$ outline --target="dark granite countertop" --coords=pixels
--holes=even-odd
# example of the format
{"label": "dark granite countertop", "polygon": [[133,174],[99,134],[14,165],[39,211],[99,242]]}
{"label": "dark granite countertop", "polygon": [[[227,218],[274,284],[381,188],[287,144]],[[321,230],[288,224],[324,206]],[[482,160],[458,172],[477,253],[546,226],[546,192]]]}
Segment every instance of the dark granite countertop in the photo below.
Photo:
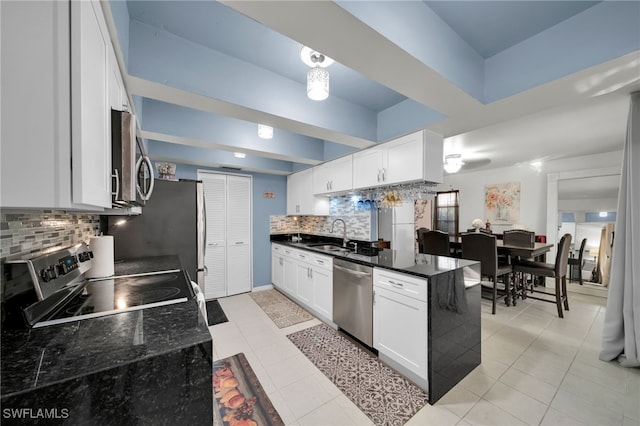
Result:
{"label": "dark granite countertop", "polygon": [[201,314],[195,299],[186,302],[111,315],[69,323],[28,330],[5,331],[2,335],[0,395],[4,396],[31,390],[58,382],[80,377],[185,348],[212,340],[205,320]]}
{"label": "dark granite countertop", "polygon": [[[465,267],[477,264],[479,262],[464,259],[424,254],[407,251],[388,249],[381,249],[375,257],[351,252],[342,254],[328,252],[310,245],[322,242],[332,243],[326,236],[319,239],[305,234],[301,242],[293,242],[282,235],[272,235],[271,241],[277,243],[326,255],[370,266],[383,268],[403,273],[426,278],[439,274],[459,269],[469,270],[469,274],[474,274],[473,270]],[[469,277],[464,276],[474,282],[476,277]],[[342,239],[335,239],[334,243],[340,243]]]}
{"label": "dark granite countertop", "polygon": [[[186,302],[132,311],[29,330],[3,330],[2,336],[0,372],[0,393],[3,397],[33,390],[37,388],[106,370],[160,355],[174,352],[212,340],[207,324],[200,311],[196,299],[194,298]],[[178,256],[159,256],[153,257],[116,261],[115,275],[125,275],[176,269],[181,269]]]}

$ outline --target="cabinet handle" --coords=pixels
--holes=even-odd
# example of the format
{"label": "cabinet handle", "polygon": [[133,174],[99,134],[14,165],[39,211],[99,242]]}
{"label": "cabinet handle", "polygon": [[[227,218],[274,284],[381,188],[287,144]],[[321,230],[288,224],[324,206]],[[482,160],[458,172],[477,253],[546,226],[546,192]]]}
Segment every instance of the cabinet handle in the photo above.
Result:
{"label": "cabinet handle", "polygon": [[313,279],[313,269],[311,268],[309,268],[310,274],[310,278]]}
{"label": "cabinet handle", "polygon": [[394,286],[397,287],[403,288],[403,284],[402,283],[398,283],[392,280],[389,280],[389,283]]}
{"label": "cabinet handle", "polygon": [[329,182],[327,181],[326,185],[326,189],[329,190]]}
{"label": "cabinet handle", "polygon": [[317,262],[318,263],[322,265],[324,265],[324,261],[320,260],[316,260]]}
{"label": "cabinet handle", "polygon": [[282,267],[283,263],[283,259],[281,258],[279,258],[279,263]]}
{"label": "cabinet handle", "polygon": [[386,181],[385,172],[386,174],[386,169],[384,168],[382,168],[382,181]]}
{"label": "cabinet handle", "polygon": [[380,182],[381,178],[380,180],[380,176],[381,172],[379,168],[378,170],[377,181]]}
{"label": "cabinet handle", "polygon": [[114,201],[118,201],[118,196],[120,189],[120,180],[119,173],[118,169],[114,169],[114,174],[112,174],[112,178],[116,179],[115,180],[115,184],[116,188],[114,192],[111,193],[114,197]]}
{"label": "cabinet handle", "polygon": [[243,241],[239,241],[234,243],[237,245],[241,244],[245,244],[244,243]]}

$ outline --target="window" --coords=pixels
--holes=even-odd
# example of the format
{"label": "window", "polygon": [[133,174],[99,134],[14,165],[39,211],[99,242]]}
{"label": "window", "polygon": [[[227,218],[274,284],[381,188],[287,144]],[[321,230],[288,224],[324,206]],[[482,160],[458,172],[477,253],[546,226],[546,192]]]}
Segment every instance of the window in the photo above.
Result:
{"label": "window", "polygon": [[456,191],[438,192],[436,193],[435,204],[435,229],[449,233],[450,236],[456,236],[459,232],[459,191],[455,190]]}

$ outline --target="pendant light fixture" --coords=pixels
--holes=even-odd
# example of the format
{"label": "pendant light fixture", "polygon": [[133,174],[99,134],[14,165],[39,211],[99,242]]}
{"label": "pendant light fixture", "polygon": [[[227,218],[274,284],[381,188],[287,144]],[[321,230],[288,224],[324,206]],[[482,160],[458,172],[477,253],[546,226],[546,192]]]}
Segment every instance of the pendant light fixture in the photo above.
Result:
{"label": "pendant light fixture", "polygon": [[259,138],[266,139],[272,139],[273,137],[273,127],[266,125],[262,124],[258,124],[258,134]]}
{"label": "pendant light fixture", "polygon": [[321,53],[303,45],[300,52],[301,61],[312,68],[307,73],[307,94],[310,99],[318,101],[327,99],[329,95],[329,73],[325,68],[332,64],[334,61]]}

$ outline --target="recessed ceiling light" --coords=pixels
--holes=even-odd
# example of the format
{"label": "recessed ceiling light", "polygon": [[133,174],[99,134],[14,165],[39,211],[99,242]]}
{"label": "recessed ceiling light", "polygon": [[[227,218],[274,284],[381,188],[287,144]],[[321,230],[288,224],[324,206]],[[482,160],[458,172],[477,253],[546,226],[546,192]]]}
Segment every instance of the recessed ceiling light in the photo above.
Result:
{"label": "recessed ceiling light", "polygon": [[241,152],[234,152],[234,156],[237,158],[245,158],[246,156],[246,154]]}
{"label": "recessed ceiling light", "polygon": [[272,139],[273,137],[273,131],[274,131],[273,127],[266,125],[262,124],[258,124],[258,136],[263,139]]}

